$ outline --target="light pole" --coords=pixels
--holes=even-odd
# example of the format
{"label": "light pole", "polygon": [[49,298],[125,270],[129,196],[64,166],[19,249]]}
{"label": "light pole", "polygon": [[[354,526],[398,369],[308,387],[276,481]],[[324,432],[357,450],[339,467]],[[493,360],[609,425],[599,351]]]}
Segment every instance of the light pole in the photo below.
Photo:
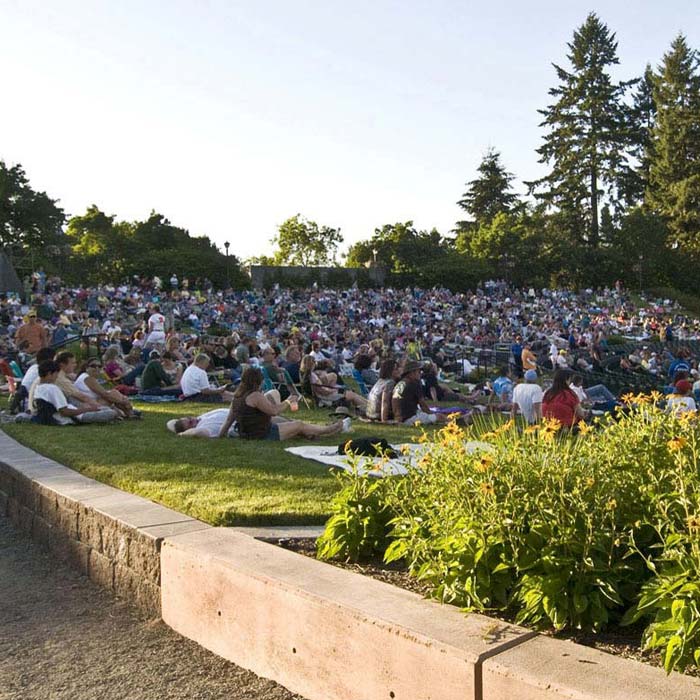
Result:
{"label": "light pole", "polygon": [[225,240],[224,244],[226,255],[226,280],[227,288],[230,287],[229,274],[229,252],[230,242]]}

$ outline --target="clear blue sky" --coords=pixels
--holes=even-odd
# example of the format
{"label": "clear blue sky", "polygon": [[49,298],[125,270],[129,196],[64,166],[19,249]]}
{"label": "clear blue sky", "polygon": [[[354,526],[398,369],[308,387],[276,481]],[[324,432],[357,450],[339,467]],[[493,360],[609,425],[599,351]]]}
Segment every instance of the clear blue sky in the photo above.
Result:
{"label": "clear blue sky", "polygon": [[3,103],[0,112],[0,159],[24,165],[33,185],[59,199],[69,214],[82,213],[91,202],[121,219],[143,218],[154,208],[195,235],[206,234],[241,257],[271,252],[269,241],[279,223],[297,212],[322,224],[341,227],[347,243],[370,237],[376,226],[412,219],[418,227],[448,232],[462,215],[455,204],[487,148],[493,145],[519,181],[540,174],[534,150],[540,143],[537,109],[548,104],[547,89],[556,83],[551,62],[565,62],[566,43],[591,9],[618,35],[620,63],[618,78],[640,76],[647,61],[656,65],[676,34],[684,31],[692,47],[700,48],[700,3],[683,0],[590,3],[570,2],[341,1],[269,0],[148,1],[0,0],[0,57]]}

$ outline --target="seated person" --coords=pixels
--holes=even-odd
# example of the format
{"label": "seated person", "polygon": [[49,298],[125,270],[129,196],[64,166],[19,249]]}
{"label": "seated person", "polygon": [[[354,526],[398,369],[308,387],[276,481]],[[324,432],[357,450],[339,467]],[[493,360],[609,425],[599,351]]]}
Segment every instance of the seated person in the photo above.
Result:
{"label": "seated person", "polygon": [[425,365],[422,374],[422,382],[425,394],[433,401],[438,402],[446,401],[461,402],[465,401],[466,397],[460,393],[451,389],[446,384],[440,384],[438,380],[438,375],[437,366],[432,362]]}
{"label": "seated person", "polygon": [[570,388],[578,397],[582,405],[589,406],[594,410],[605,411],[611,411],[618,403],[616,398],[604,384],[598,384],[585,389],[583,387],[583,377],[579,374],[574,374],[571,379]]}
{"label": "seated person", "polygon": [[367,389],[370,389],[375,384],[379,377],[377,370],[373,368],[373,359],[369,354],[363,353],[357,356],[354,363],[354,368],[359,374]]}
{"label": "seated person", "polygon": [[226,390],[226,386],[216,388],[211,386],[206,370],[210,363],[210,359],[208,355],[200,353],[192,364],[185,369],[180,381],[182,392],[185,400],[209,403],[220,403],[232,400],[233,394]]}
{"label": "seated person", "polygon": [[673,393],[668,398],[666,404],[666,412],[671,413],[678,414],[697,411],[697,406],[695,400],[690,395],[692,389],[692,385],[687,379],[682,379],[675,384]]}
{"label": "seated person", "polygon": [[305,355],[302,359],[300,367],[300,374],[302,386],[309,396],[313,397],[321,405],[332,405],[344,401],[363,411],[366,411],[367,400],[354,392],[337,385],[337,375],[332,372],[326,372],[316,371],[316,362],[312,355]]}
{"label": "seated person", "polygon": [[512,402],[513,383],[509,376],[509,371],[507,367],[504,367],[499,370],[499,374],[492,384],[494,393],[500,403],[506,404],[509,409]]}
{"label": "seated person", "polygon": [[166,351],[161,358],[158,351],[153,350],[149,356],[149,361],[143,371],[141,381],[141,393],[150,396],[179,396],[182,392],[180,381],[182,370],[175,362],[175,357]]}
{"label": "seated person", "polygon": [[117,418],[117,412],[106,408],[94,411],[88,408],[79,408],[69,404],[65,396],[55,383],[60,370],[60,365],[55,360],[48,360],[41,363],[39,367],[39,381],[34,391],[34,405],[32,409],[32,421],[38,423],[46,425],[73,425],[77,422],[86,423],[109,422]]}
{"label": "seated person", "polygon": [[299,373],[302,356],[300,349],[297,345],[291,345],[285,352],[285,360],[279,364],[281,367],[286,370],[293,382],[296,384],[300,384],[300,377]]}
{"label": "seated person", "polygon": [[84,365],[83,370],[75,381],[75,386],[80,392],[89,396],[91,401],[113,408],[124,418],[135,418],[140,417],[140,413],[134,410],[129,400],[118,391],[106,389],[100,382],[102,366],[98,359],[93,358]]}
{"label": "seated person", "polygon": [[80,408],[86,408],[90,410],[95,411],[102,409],[104,405],[95,400],[89,395],[80,391],[74,384],[75,374],[77,363],[75,356],[72,352],[67,351],[63,351],[56,356],[56,360],[61,368],[55,382],[56,386],[62,391],[68,401],[72,404]]}
{"label": "seated person", "polygon": [[536,371],[531,369],[524,372],[524,381],[516,385],[513,390],[512,403],[512,417],[515,418],[519,411],[527,423],[531,425],[542,421],[542,405],[543,393],[541,387],[537,384],[538,376]]}
{"label": "seated person", "polygon": [[557,370],[554,375],[552,385],[543,396],[542,407],[542,413],[545,418],[555,419],[564,427],[570,428],[574,426],[580,421],[588,417],[590,413],[583,409],[579,399],[569,386],[570,373],[566,370]]}
{"label": "seated person", "polygon": [[367,404],[366,415],[370,420],[384,422],[393,422],[392,398],[393,390],[399,377],[399,368],[397,362],[393,359],[385,359],[380,366],[379,378],[370,391],[367,400]]}
{"label": "seated person", "polygon": [[291,397],[280,403],[273,401],[261,391],[264,379],[261,370],[250,367],[244,371],[230,407],[228,415],[220,430],[219,437],[225,437],[234,421],[237,421],[239,437],[246,439],[260,439],[276,441],[300,437],[312,439],[319,436],[335,434],[341,432],[350,432],[350,418],[340,420],[328,426],[321,426],[294,420],[281,422],[278,415],[288,407],[294,408],[296,401]]}
{"label": "seated person", "polygon": [[[169,420],[166,425],[168,429],[182,437],[193,437],[218,438],[229,413],[229,409],[225,408],[219,408],[207,412],[199,416],[187,416],[177,419]],[[228,437],[238,437],[237,427],[234,423],[227,433]]]}
{"label": "seated person", "polygon": [[298,393],[294,387],[288,374],[277,364],[277,360],[275,352],[271,346],[266,346],[261,353],[262,365],[270,380],[278,389],[283,399]]}
{"label": "seated person", "polygon": [[109,377],[110,381],[129,386],[133,386],[137,377],[141,375],[145,365],[141,361],[138,353],[133,357],[134,363],[133,365],[126,360],[121,358],[120,353],[120,349],[118,345],[111,345],[105,350],[102,360],[105,374]]}
{"label": "seated person", "polygon": [[422,363],[414,360],[408,360],[401,371],[401,376],[392,393],[392,408],[394,417],[396,421],[405,425],[426,424],[432,424],[438,421],[447,421],[447,415],[431,413],[422,391],[421,378]]}

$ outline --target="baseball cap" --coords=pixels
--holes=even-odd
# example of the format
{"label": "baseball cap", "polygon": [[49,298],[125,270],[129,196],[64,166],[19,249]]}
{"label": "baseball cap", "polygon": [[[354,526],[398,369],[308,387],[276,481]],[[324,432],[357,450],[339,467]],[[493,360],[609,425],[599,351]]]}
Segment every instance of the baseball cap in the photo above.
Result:
{"label": "baseball cap", "polygon": [[531,382],[536,381],[538,377],[537,372],[533,369],[532,369],[525,371],[524,378],[526,382]]}

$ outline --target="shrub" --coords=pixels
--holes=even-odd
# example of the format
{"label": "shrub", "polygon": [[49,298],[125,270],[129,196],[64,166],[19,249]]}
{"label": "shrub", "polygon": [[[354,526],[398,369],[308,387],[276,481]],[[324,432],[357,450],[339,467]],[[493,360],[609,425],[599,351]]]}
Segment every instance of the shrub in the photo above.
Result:
{"label": "shrub", "polygon": [[579,436],[563,435],[558,423],[550,421],[522,430],[512,421],[480,435],[474,427],[464,430],[451,422],[426,443],[424,453],[405,478],[382,480],[381,497],[357,474],[335,504],[335,512],[323,539],[324,552],[330,556],[338,532],[347,539],[351,525],[356,555],[381,546],[387,518],[391,529],[384,560],[404,559],[411,574],[430,584],[434,597],[476,611],[503,611],[536,628],[602,630],[609,622],[626,623],[643,618],[650,622],[643,640],[646,647],[663,649],[665,669],[682,668],[700,660],[700,479],[699,475],[700,425],[696,416],[669,416],[648,397],[634,397],[624,411],[583,428]]}

